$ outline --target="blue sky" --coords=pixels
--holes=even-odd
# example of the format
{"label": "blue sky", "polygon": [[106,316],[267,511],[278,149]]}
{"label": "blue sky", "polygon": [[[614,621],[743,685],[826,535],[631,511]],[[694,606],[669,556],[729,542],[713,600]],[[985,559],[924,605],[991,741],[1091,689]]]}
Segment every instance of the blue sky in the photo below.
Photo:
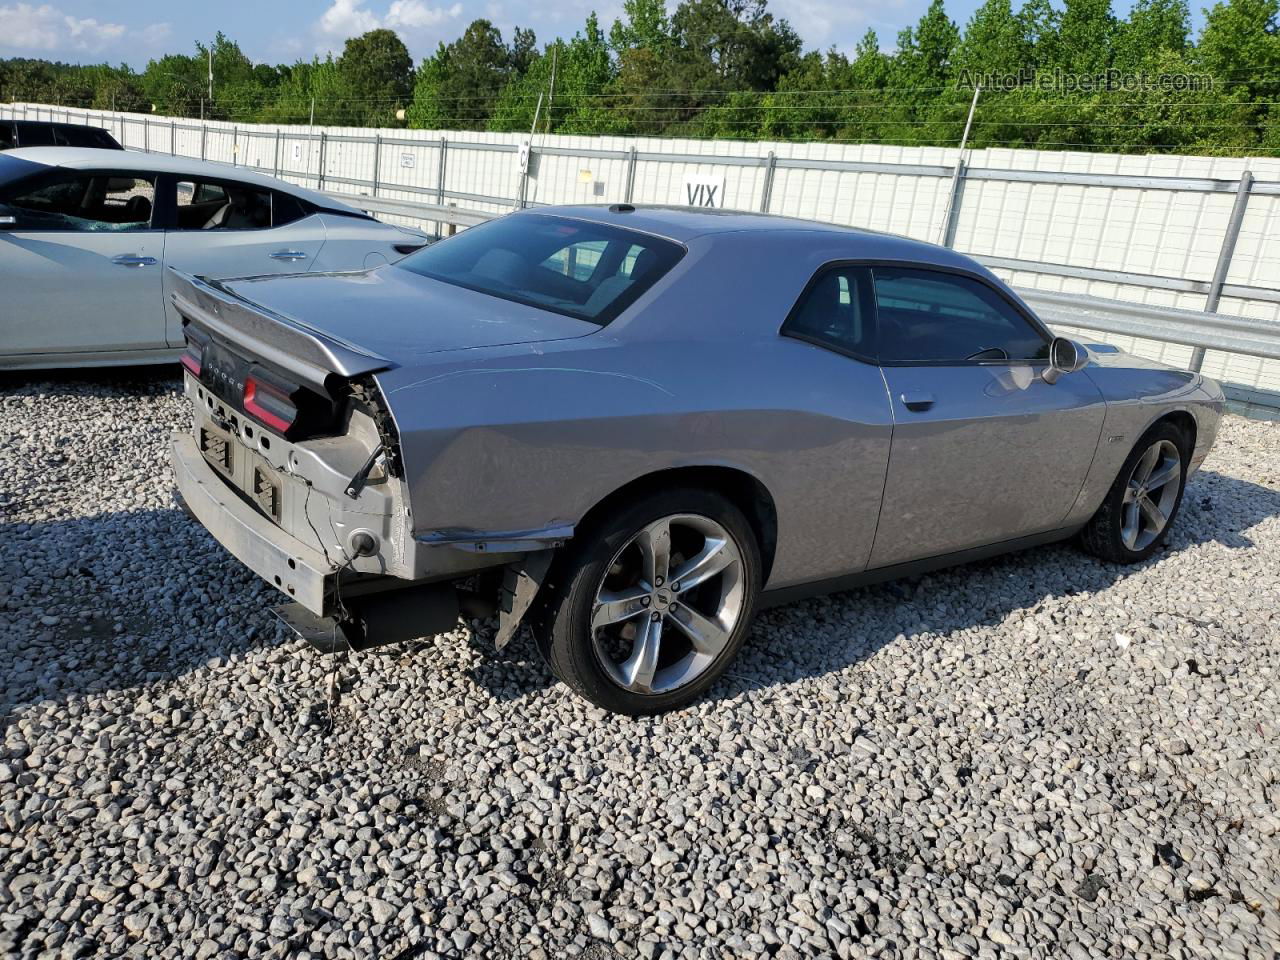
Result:
{"label": "blue sky", "polygon": [[[78,62],[125,62],[140,68],[152,57],[165,52],[192,52],[196,40],[207,40],[222,29],[255,61],[288,62],[329,51],[340,52],[345,39],[381,25],[391,27],[404,39],[416,61],[433,51],[438,41],[456,38],[473,18],[486,17],[498,25],[508,39],[514,25],[534,28],[540,43],[578,31],[588,12],[595,8],[606,28],[621,11],[622,0],[557,0],[550,4],[530,4],[516,0],[270,0],[252,3],[241,0],[196,3],[171,0],[115,0],[108,2],[68,0],[0,1],[0,56],[27,56]],[[868,27],[877,29],[883,47],[890,47],[898,29],[919,19],[929,0],[771,0],[771,10],[789,19],[809,46],[824,49],[833,45],[848,53]],[[981,0],[947,0],[948,12],[963,25]],[[1117,8],[1126,9],[1128,4],[1118,0]]]}

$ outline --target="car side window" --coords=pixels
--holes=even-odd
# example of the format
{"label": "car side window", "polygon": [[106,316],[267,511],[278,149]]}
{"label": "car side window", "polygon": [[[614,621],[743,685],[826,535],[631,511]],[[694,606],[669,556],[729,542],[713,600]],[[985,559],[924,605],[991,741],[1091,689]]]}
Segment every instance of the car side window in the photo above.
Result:
{"label": "car side window", "polygon": [[983,282],[963,275],[919,268],[874,267],[873,271],[877,311],[880,361],[889,363],[1030,360],[1046,359],[1049,344],[1040,332],[1005,299]]}
{"label": "car side window", "polygon": [[4,202],[18,216],[18,228],[83,232],[144,230],[150,228],[155,194],[154,179],[125,175],[64,173],[42,180],[37,186],[20,188],[14,195],[4,198]]}
{"label": "car side window", "polygon": [[309,211],[299,199],[289,194],[273,190],[272,197],[272,226],[276,227],[288,224],[309,215]]}
{"label": "car side window", "polygon": [[272,224],[271,190],[228,182],[205,182],[197,180],[182,180],[176,184],[176,228],[184,230],[236,230],[269,228]]}
{"label": "car side window", "polygon": [[866,266],[839,266],[822,271],[806,290],[787,319],[782,333],[869,360],[876,358],[876,330],[871,272]]}

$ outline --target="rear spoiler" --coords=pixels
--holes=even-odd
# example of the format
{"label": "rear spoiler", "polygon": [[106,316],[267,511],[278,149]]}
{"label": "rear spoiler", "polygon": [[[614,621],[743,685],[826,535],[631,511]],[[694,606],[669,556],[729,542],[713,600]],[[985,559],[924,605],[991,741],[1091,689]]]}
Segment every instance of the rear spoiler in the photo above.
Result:
{"label": "rear spoiler", "polygon": [[229,290],[220,281],[195,276],[169,266],[172,276],[171,299],[177,311],[187,320],[197,324],[233,345],[323,391],[328,377],[333,374],[350,378],[395,366],[391,361],[340,339],[313,329],[296,319],[280,315]]}

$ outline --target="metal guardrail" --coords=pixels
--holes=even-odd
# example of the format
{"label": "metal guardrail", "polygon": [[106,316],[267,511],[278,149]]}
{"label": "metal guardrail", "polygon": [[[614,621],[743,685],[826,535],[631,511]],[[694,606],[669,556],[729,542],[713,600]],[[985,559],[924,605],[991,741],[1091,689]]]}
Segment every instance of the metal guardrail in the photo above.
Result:
{"label": "metal guardrail", "polygon": [[464,208],[459,208],[455,205],[377,198],[335,191],[323,191],[324,195],[343,202],[371,214],[378,213],[416,218],[450,226],[473,226],[499,216],[488,212]]}
{"label": "metal guardrail", "polygon": [[[1264,320],[1030,288],[1018,287],[1017,292],[1049,326],[1061,325],[1193,347],[1199,350],[1214,350],[1280,360],[1280,324]],[[378,199],[335,192],[325,194],[372,213],[380,212],[413,217],[445,224],[472,225],[500,216],[482,211],[461,209],[451,205]],[[1025,262],[981,258],[991,265],[1024,270],[1035,266]]]}
{"label": "metal guardrail", "polygon": [[1049,326],[1070,326],[1169,343],[1272,359],[1280,359],[1280,323],[1228,315],[1018,287],[1018,293]]}

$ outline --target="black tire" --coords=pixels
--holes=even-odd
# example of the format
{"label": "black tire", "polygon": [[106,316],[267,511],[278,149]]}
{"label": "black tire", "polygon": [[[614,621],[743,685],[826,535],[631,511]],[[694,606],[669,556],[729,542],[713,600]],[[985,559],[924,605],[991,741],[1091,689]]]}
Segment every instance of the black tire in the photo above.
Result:
{"label": "black tire", "polygon": [[[554,674],[583,697],[604,710],[634,716],[660,713],[684,706],[700,697],[734,659],[746,636],[761,582],[760,550],[750,524],[737,506],[717,493],[697,488],[677,488],[645,494],[576,534],[565,554],[554,565],[536,628],[540,646]],[[741,609],[726,644],[703,671],[676,689],[657,693],[639,693],[626,689],[611,676],[597,650],[591,620],[597,594],[624,547],[644,528],[672,515],[690,515],[712,520],[731,536],[740,556]],[[664,643],[668,628],[677,639],[683,635],[664,619]]]}
{"label": "black tire", "polygon": [[[1128,564],[1142,561],[1159,549],[1167,538],[1179,511],[1185,487],[1191,444],[1185,433],[1171,422],[1163,421],[1155,424],[1142,436],[1126,459],[1100,507],[1081,533],[1080,542],[1086,551],[1107,561]],[[1180,463],[1175,497],[1163,528],[1151,541],[1134,550],[1126,544],[1123,536],[1125,497],[1129,482],[1139,461],[1152,447],[1163,441],[1171,442],[1177,449]]]}

